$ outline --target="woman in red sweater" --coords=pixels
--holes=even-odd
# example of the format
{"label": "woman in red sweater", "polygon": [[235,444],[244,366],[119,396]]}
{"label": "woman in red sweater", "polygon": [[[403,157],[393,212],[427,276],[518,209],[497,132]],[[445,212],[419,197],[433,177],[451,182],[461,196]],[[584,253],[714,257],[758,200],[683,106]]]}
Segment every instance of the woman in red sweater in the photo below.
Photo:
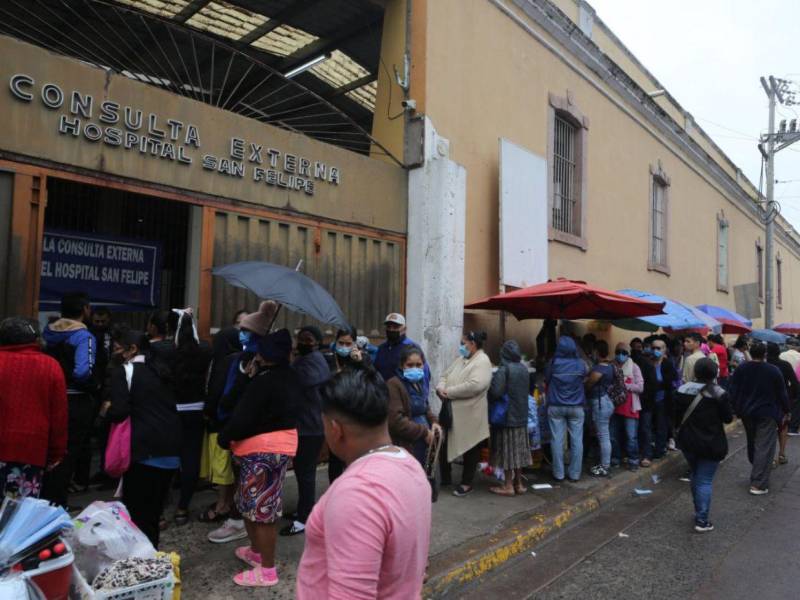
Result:
{"label": "woman in red sweater", "polygon": [[65,456],[67,437],[67,404],[65,378],[58,361],[41,352],[36,330],[30,321],[19,317],[10,317],[0,322],[0,502],[5,495],[15,498],[30,496],[39,497],[43,472],[58,465]]}

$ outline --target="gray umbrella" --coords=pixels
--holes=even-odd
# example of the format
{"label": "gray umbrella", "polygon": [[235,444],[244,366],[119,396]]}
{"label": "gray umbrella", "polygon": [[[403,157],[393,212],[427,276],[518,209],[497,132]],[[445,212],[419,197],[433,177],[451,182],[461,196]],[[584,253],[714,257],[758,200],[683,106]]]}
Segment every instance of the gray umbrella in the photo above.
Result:
{"label": "gray umbrella", "polygon": [[334,299],[323,287],[301,272],[283,266],[261,261],[245,261],[214,268],[211,274],[223,277],[229,283],[237,287],[248,289],[261,299],[273,300],[294,311],[311,316],[319,321],[346,329],[350,326],[343,312]]}

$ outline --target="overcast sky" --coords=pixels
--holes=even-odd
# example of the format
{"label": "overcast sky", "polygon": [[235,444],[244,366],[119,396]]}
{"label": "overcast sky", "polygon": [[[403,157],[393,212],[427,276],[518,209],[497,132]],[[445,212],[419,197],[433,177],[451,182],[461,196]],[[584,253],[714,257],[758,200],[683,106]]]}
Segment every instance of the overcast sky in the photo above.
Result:
{"label": "overcast sky", "polygon": [[[757,187],[760,173],[760,155],[756,146],[758,136],[767,129],[768,107],[766,95],[759,81],[760,76],[770,74],[800,83],[800,0],[589,0],[599,16],[628,48],[695,119]],[[776,179],[793,181],[776,185],[775,198],[781,202],[783,215],[800,231],[800,141],[776,155]],[[779,107],[775,126],[782,119],[798,118],[800,107]]]}

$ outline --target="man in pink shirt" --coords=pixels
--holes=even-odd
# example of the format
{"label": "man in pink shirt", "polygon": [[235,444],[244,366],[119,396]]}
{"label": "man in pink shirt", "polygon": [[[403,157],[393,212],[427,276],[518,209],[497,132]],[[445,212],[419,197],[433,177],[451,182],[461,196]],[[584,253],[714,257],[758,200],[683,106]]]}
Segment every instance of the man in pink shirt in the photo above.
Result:
{"label": "man in pink shirt", "polygon": [[347,464],[346,470],[331,486],[315,506],[306,524],[305,547],[297,575],[297,599],[302,600],[352,600],[374,598],[403,600],[420,598],[428,555],[431,520],[431,489],[419,462],[406,451],[392,444],[387,425],[388,393],[381,377],[372,369],[340,373],[329,382],[323,395],[323,418],[325,437],[331,451]]}

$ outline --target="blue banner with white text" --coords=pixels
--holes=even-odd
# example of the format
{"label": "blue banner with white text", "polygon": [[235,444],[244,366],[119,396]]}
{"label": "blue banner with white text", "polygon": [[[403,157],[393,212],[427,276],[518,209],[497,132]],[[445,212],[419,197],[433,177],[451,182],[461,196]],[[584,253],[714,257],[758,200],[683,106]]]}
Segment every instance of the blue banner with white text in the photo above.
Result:
{"label": "blue banner with white text", "polygon": [[58,310],[62,295],[71,292],[84,292],[88,295],[92,304],[108,306],[120,310],[132,311],[151,309],[159,304],[160,296],[160,276],[162,256],[161,244],[157,242],[134,240],[77,232],[46,230],[44,234],[40,280],[40,311]]}

